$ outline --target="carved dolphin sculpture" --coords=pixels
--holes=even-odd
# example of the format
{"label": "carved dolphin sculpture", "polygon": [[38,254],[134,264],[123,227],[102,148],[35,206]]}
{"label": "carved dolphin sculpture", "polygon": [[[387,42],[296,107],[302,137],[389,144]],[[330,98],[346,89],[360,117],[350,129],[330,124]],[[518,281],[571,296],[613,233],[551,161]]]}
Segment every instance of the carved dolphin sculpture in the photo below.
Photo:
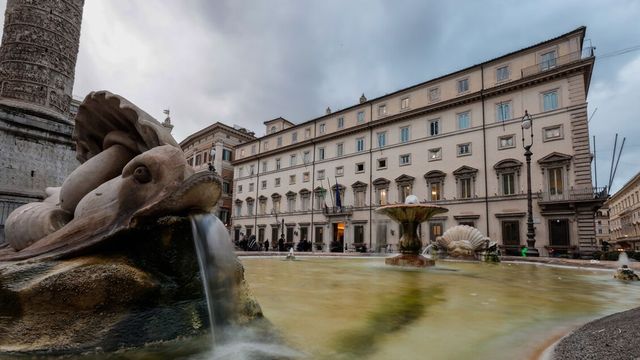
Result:
{"label": "carved dolphin sculpture", "polygon": [[213,173],[195,174],[184,158],[184,154],[167,129],[145,112],[121,97],[105,91],[91,92],[79,107],[74,134],[77,157],[81,164],[65,180],[61,187],[47,189],[47,197],[44,202],[27,204],[17,209],[9,215],[5,224],[5,234],[9,247],[0,247],[0,261],[25,259],[33,257],[62,257],[102,241],[120,231],[136,225],[140,220],[167,215],[183,213],[193,210],[208,211],[214,207],[220,193],[220,181]]}
{"label": "carved dolphin sculpture", "polygon": [[[61,228],[19,251],[12,248],[0,249],[0,261],[17,260],[35,257],[58,258],[83,250],[148,219],[153,219],[163,215],[177,215],[192,212],[208,212],[214,207],[220,195],[220,179],[211,172],[194,173],[193,169],[187,164],[181,149],[166,145],[154,148],[132,159],[123,169],[122,175],[106,182],[84,196],[77,206],[73,219]],[[50,203],[43,202],[28,205],[34,206],[40,204],[49,208]],[[7,221],[9,230],[12,224]]]}

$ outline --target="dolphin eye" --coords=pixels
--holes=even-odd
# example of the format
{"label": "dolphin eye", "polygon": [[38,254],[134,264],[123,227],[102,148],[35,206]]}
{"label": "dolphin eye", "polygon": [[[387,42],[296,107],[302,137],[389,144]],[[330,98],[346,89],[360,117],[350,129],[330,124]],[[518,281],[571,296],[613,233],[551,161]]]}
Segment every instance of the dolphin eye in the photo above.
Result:
{"label": "dolphin eye", "polygon": [[133,175],[134,179],[139,183],[143,184],[151,181],[151,174],[149,170],[146,166],[139,166],[134,170]]}

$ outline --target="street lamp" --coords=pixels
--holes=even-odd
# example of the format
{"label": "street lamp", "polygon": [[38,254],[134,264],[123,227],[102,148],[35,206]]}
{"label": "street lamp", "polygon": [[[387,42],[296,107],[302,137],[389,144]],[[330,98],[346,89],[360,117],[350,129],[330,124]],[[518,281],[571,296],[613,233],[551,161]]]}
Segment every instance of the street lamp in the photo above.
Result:
{"label": "street lamp", "polygon": [[[531,177],[531,157],[532,155],[531,148],[533,144],[533,120],[526,110],[521,122],[522,136],[522,143],[525,153],[527,176],[527,255],[536,257],[539,256],[539,252],[535,247],[535,230],[533,222],[532,200]],[[530,133],[530,141],[528,145],[525,142],[525,129]]]}

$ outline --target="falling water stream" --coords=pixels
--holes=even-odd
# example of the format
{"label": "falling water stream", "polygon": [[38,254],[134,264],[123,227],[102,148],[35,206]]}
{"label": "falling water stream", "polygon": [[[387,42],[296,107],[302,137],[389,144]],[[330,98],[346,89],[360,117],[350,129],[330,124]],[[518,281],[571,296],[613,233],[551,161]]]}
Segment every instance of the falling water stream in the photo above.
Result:
{"label": "falling water stream", "polygon": [[235,287],[234,279],[237,263],[237,259],[226,230],[221,221],[212,214],[191,215],[191,220],[194,243],[197,254],[207,304],[213,342],[221,340],[216,338],[222,334],[221,328],[229,323],[229,319],[234,301]]}

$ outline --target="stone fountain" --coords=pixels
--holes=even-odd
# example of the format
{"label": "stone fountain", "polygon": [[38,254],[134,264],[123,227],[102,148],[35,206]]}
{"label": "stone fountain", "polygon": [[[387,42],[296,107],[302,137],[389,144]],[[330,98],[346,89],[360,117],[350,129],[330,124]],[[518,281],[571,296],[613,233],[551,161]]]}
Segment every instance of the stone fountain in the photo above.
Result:
{"label": "stone fountain", "polygon": [[447,212],[449,210],[442,207],[431,205],[418,203],[417,197],[413,195],[409,195],[406,199],[404,204],[396,204],[383,206],[376,209],[377,213],[383,214],[388,216],[395,221],[399,223],[403,230],[403,234],[399,246],[401,254],[397,256],[386,258],[385,263],[389,265],[403,266],[424,267],[432,266],[435,264],[434,260],[426,258],[420,254],[422,247],[422,242],[417,232],[418,226],[423,222],[427,221],[435,215]]}
{"label": "stone fountain", "polygon": [[[30,353],[65,354],[99,350],[108,351],[209,332],[210,326],[238,326],[262,319],[260,307],[252,298],[244,281],[243,268],[235,256],[223,224],[210,214],[206,220],[194,220],[193,232],[188,214],[211,212],[221,194],[221,180],[212,172],[195,173],[186,161],[183,152],[166,128],[146,113],[120,96],[104,91],[88,94],[79,108],[74,133],[77,157],[82,164],[68,176],[60,188],[47,188],[44,202],[26,204],[10,214],[6,222],[5,232],[7,243],[0,244],[0,353]],[[210,258],[209,265],[200,272],[195,248],[216,250],[203,258]],[[203,288],[202,278],[210,278],[212,282]],[[212,316],[210,309],[218,309],[218,313]],[[205,236],[194,236],[196,229]]]}

